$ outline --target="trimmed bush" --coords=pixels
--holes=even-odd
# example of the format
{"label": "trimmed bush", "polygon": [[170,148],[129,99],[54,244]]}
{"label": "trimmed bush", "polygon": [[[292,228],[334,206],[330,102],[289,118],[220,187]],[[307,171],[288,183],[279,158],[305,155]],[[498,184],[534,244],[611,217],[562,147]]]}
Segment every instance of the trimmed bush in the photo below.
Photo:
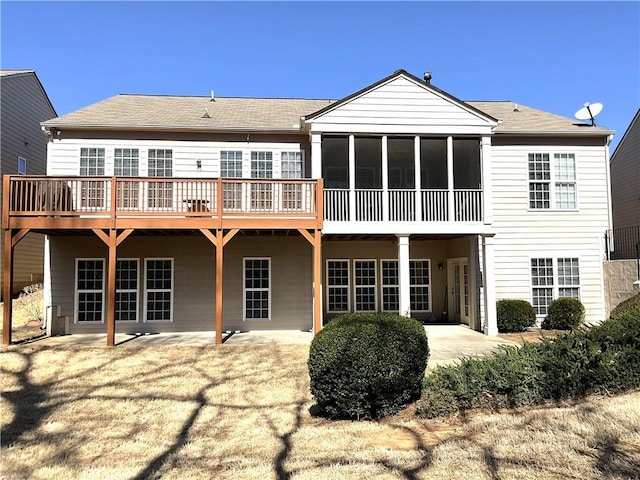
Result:
{"label": "trimmed bush", "polygon": [[420,397],[429,352],[426,333],[423,326],[415,320],[397,315],[384,313],[369,314],[347,314],[337,317],[327,324],[314,338],[311,345],[308,363],[311,391],[321,412],[331,417],[355,419],[374,419],[393,414]]}
{"label": "trimmed bush", "polygon": [[567,297],[564,297],[553,300],[548,307],[548,312],[542,324],[542,328],[546,329],[571,330],[583,324],[585,313],[584,305],[578,299]]}
{"label": "trimmed bush", "polygon": [[513,299],[500,300],[496,303],[497,315],[497,324],[499,332],[521,332],[536,324],[536,317],[534,308],[528,301]]}
{"label": "trimmed bush", "polygon": [[539,404],[554,399],[576,399],[592,393],[620,392],[640,386],[640,305],[596,326],[579,328],[538,344],[526,343],[520,348],[509,347],[484,358],[464,359],[457,365],[437,368],[426,377],[422,398],[417,403],[417,415],[428,418],[447,415],[470,408],[480,408],[491,409]]}
{"label": "trimmed bush", "polygon": [[614,317],[623,313],[629,310],[636,308],[636,307],[640,309],[640,294],[638,294],[622,302],[611,311],[610,317]]}

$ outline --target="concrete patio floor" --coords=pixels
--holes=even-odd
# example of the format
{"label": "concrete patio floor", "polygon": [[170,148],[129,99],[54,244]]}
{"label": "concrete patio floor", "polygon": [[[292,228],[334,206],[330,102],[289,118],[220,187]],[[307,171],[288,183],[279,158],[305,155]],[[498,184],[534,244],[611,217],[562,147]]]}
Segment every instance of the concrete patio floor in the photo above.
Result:
{"label": "concrete patio floor", "polygon": [[[429,366],[450,363],[461,358],[488,354],[495,350],[498,345],[517,345],[517,343],[497,337],[490,337],[461,325],[426,325],[425,329],[428,336],[430,351]],[[183,346],[198,346],[213,345],[215,341],[215,332],[182,332],[180,333],[167,333],[134,335],[117,333],[115,339],[116,345]],[[226,333],[223,340],[224,345],[246,344],[310,344],[313,336],[310,331],[258,331]],[[45,346],[106,346],[106,334],[75,334],[70,335],[42,338],[33,343]]]}

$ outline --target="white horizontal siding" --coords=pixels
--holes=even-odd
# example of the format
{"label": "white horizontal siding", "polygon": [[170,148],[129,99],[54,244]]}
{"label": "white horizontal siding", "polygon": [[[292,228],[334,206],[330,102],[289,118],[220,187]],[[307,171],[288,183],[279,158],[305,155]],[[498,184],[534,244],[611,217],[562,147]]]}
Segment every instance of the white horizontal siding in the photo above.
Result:
{"label": "white horizontal siding", "polygon": [[[220,176],[220,152],[224,150],[242,151],[243,161],[243,177],[249,178],[251,165],[251,151],[269,151],[273,153],[273,178],[281,178],[281,152],[298,151],[304,150],[302,143],[230,142],[214,141],[210,142],[196,141],[142,140],[122,140],[102,139],[98,140],[76,139],[62,139],[49,144],[48,157],[48,175],[70,176],[79,174],[79,161],[81,148],[105,148],[105,175],[112,176],[114,169],[114,149],[119,148],[137,148],[139,152],[139,176],[148,176],[148,149],[171,149],[173,153],[173,177],[214,178]],[[197,161],[201,161],[201,170],[197,169]]]}
{"label": "white horizontal siding", "polygon": [[611,172],[613,222],[614,228],[630,227],[640,225],[640,112],[634,119],[612,157],[610,166]]}
{"label": "white horizontal siding", "polygon": [[[607,161],[604,147],[546,146],[496,146],[492,147],[493,227],[497,233],[495,255],[496,289],[497,298],[519,298],[531,301],[530,258],[580,258],[580,295],[587,311],[587,322],[598,322],[604,319],[604,303],[602,275],[603,247],[604,233],[609,224],[607,192]],[[575,153],[577,185],[578,207],[575,211],[551,210],[530,210],[528,194],[528,153],[549,153],[552,162],[554,153]]]}
{"label": "white horizontal siding", "polygon": [[405,133],[414,132],[424,132],[443,133],[443,126],[448,133],[453,133],[451,128],[457,129],[456,133],[481,133],[481,128],[489,129],[489,124],[485,119],[461,107],[449,99],[441,96],[403,77],[398,77],[373,89],[322,115],[311,122],[313,131],[344,131],[363,132],[386,131],[390,133],[399,133],[403,129]]}

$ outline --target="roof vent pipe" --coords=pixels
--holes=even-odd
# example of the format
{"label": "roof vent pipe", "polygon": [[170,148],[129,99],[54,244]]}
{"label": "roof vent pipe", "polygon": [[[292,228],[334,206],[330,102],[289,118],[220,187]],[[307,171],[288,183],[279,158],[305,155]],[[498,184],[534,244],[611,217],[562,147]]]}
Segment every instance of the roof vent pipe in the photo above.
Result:
{"label": "roof vent pipe", "polygon": [[432,78],[432,73],[430,72],[424,72],[423,77],[424,81],[429,85]]}
{"label": "roof vent pipe", "polygon": [[211,93],[210,101],[213,102],[215,101],[214,91],[212,88]]}

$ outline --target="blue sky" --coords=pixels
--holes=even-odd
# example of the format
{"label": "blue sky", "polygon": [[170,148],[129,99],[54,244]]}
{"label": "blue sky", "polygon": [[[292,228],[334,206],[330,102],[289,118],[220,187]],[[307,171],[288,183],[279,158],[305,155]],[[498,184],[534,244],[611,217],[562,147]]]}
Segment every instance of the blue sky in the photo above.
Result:
{"label": "blue sky", "polygon": [[341,98],[402,68],[420,77],[424,71],[433,71],[432,84],[463,100],[508,100],[570,117],[586,102],[602,102],[605,107],[596,122],[617,131],[615,145],[640,105],[640,2],[184,2],[13,2],[1,1],[1,67],[35,69],[60,116],[119,93],[207,95],[213,88],[218,96]]}

